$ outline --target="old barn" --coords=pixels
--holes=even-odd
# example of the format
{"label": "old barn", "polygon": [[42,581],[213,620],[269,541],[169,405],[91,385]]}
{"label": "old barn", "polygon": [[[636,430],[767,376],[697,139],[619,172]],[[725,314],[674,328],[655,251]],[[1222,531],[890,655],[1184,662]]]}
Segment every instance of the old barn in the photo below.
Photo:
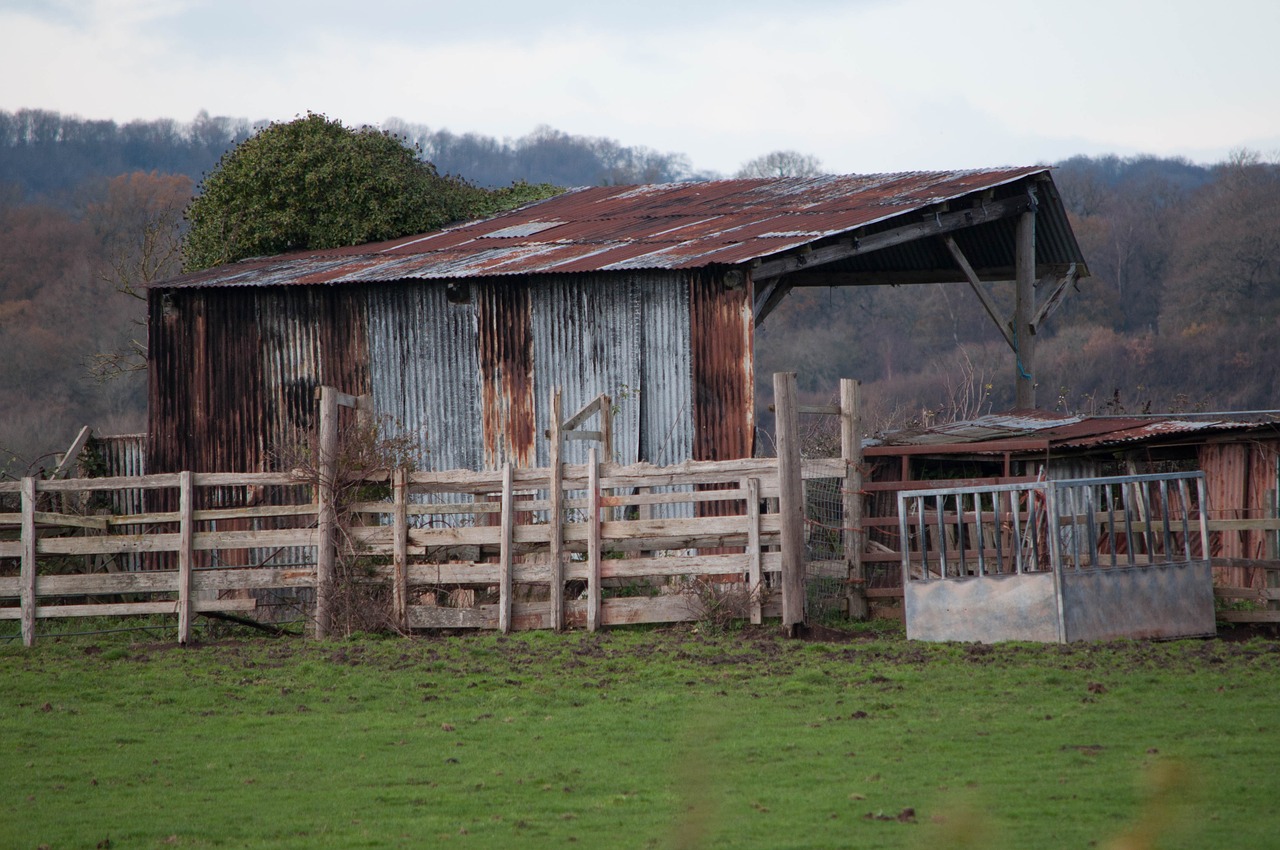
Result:
{"label": "old barn", "polygon": [[[1020,399],[1033,400],[1034,333],[1074,282],[1088,273],[1047,167],[968,171],[730,181],[579,189],[496,217],[390,242],[245,261],[179,277],[153,286],[149,293],[150,401],[147,468],[149,472],[267,470],[278,447],[314,425],[314,389],[322,383],[371,400],[374,408],[416,437],[422,469],[493,468],[508,460],[518,465],[545,464],[550,388],[562,387],[568,412],[604,393],[614,400],[613,453],[622,462],[750,457],[754,440],[753,331],[792,287],[954,282],[973,287],[1015,354]],[[1017,291],[1013,316],[1001,316],[986,288],[1004,283]]]}

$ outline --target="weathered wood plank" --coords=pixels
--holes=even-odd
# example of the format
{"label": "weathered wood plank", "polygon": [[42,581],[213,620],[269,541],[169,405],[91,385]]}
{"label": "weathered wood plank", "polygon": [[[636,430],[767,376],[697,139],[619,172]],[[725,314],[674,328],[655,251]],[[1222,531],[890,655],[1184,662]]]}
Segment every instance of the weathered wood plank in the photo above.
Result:
{"label": "weathered wood plank", "polygon": [[224,590],[315,587],[316,581],[315,568],[299,567],[250,567],[244,568],[193,570],[193,590]]}
{"label": "weathered wood plank", "polygon": [[407,501],[408,495],[407,470],[401,467],[393,471],[392,480],[392,492],[394,507],[393,542],[393,619],[400,628],[407,628],[408,616],[407,612],[408,598],[408,524]]}
{"label": "weathered wood plank", "polygon": [[180,644],[186,644],[190,640],[192,624],[192,573],[194,556],[193,541],[194,526],[193,511],[192,474],[188,471],[180,472],[179,501],[180,527],[179,532],[177,585],[178,595],[178,639]]}
{"label": "weathered wood plank", "polygon": [[1215,613],[1216,618],[1226,622],[1237,623],[1280,623],[1280,610],[1259,610],[1255,611],[1219,611]]}
{"label": "weathered wood plank", "polygon": [[863,477],[864,461],[862,449],[861,384],[857,380],[841,379],[840,385],[841,433],[841,455],[847,466],[842,485],[842,512],[843,516],[842,545],[845,558],[849,591],[846,595],[848,617],[862,621],[867,615],[867,600],[864,592],[866,576],[863,554],[866,538],[863,523]]}
{"label": "weathered wood plank", "polygon": [[315,633],[318,638],[327,638],[332,626],[332,607],[336,569],[336,531],[337,527],[336,504],[338,435],[338,393],[333,387],[321,386],[316,389],[319,402],[318,443],[318,459],[319,474],[316,488],[318,532],[316,536],[317,556],[317,577],[315,619]]}
{"label": "weathered wood plank", "polygon": [[1280,588],[1269,587],[1265,588],[1217,587],[1213,587],[1215,598],[1255,600],[1259,601],[1280,600]]}
{"label": "weathered wood plank", "polygon": [[548,521],[551,569],[550,592],[552,628],[558,631],[564,628],[564,527],[565,517],[563,507],[564,490],[563,486],[564,470],[562,459],[563,442],[562,419],[562,399],[560,387],[555,387],[552,392],[551,406],[552,424],[549,448],[549,502]]}
{"label": "weathered wood plank", "polygon": [[803,536],[804,500],[801,474],[795,373],[774,373],[774,393],[777,410],[776,422],[782,554],[783,627],[791,630],[804,621],[804,540]]}
{"label": "weathered wood plank", "polygon": [[36,491],[37,481],[31,477],[22,478],[21,501],[21,559],[20,563],[21,591],[19,610],[21,618],[21,633],[24,646],[31,647],[35,640],[35,621],[38,615],[36,594],[37,574],[37,556],[38,544],[35,521]]}
{"label": "weathered wood plank", "polygon": [[39,511],[35,511],[34,518],[37,525],[81,528],[105,532],[109,524],[107,518],[94,516],[81,516]]}
{"label": "weathered wood plank", "polygon": [[439,628],[494,629],[498,626],[497,605],[485,605],[474,608],[456,608],[410,605],[407,609],[409,627],[419,629]]}
{"label": "weathered wood plank", "polygon": [[586,519],[588,528],[587,545],[587,627],[589,631],[597,631],[600,626],[601,582],[602,575],[601,522],[602,499],[599,483],[599,472],[598,457],[596,448],[589,449],[588,506]]}
{"label": "weathered wood plank", "polygon": [[[177,613],[178,604],[176,600],[159,602],[109,603],[94,604],[41,606],[37,613],[38,619],[97,616],[108,617],[113,616],[172,615]],[[256,599],[226,599],[222,600],[198,600],[193,603],[196,613],[214,612],[249,611],[256,610]],[[0,607],[0,620],[18,618],[18,609]]]}
{"label": "weathered wood plank", "polygon": [[763,611],[761,603],[761,591],[763,587],[763,558],[760,529],[760,498],[758,478],[747,478],[743,483],[746,494],[748,537],[746,549],[748,582],[751,595],[749,618],[752,624],[759,625],[763,620]]}
{"label": "weathered wood plank", "polygon": [[514,478],[511,462],[506,462],[503,468],[503,484],[501,500],[499,559],[499,630],[505,634],[510,632],[512,627],[512,612],[514,581],[514,531],[515,527],[514,504]]}
{"label": "weathered wood plank", "polygon": [[695,621],[704,615],[700,599],[694,594],[674,594],[654,597],[626,597],[603,599],[601,614],[602,622],[605,626],[650,623],[665,623]]}

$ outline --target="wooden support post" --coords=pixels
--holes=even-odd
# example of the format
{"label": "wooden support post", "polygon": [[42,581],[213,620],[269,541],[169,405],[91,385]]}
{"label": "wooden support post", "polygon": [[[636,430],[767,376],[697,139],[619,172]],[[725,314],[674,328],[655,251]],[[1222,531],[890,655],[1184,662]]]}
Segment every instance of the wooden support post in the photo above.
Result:
{"label": "wooden support post", "polygon": [[588,564],[587,605],[587,627],[589,631],[596,631],[600,627],[601,589],[601,560],[602,556],[601,525],[601,496],[599,478],[599,460],[596,448],[591,448],[589,452],[588,465],[588,497],[587,560]]}
{"label": "wooden support post", "polygon": [[762,571],[762,557],[760,537],[760,505],[759,482],[758,478],[746,478],[740,484],[746,491],[747,545],[748,569],[748,585],[750,596],[750,622],[757,626],[763,622],[763,603],[764,587]]}
{"label": "wooden support post", "polygon": [[514,512],[513,467],[509,461],[503,465],[502,489],[500,500],[500,531],[499,554],[500,571],[499,588],[499,631],[505,635],[511,631],[512,621],[514,558]]}
{"label": "wooden support post", "polygon": [[603,393],[600,397],[599,420],[599,429],[602,435],[602,455],[605,462],[613,461],[612,408],[611,396]]}
{"label": "wooden support post", "polygon": [[408,472],[403,466],[392,471],[393,525],[393,566],[394,570],[392,594],[393,608],[393,620],[400,629],[408,629]]}
{"label": "wooden support post", "polygon": [[192,596],[192,573],[194,557],[194,513],[192,475],[191,471],[181,471],[179,475],[179,531],[178,562],[178,643],[184,645],[190,641],[192,630],[193,603]]}
{"label": "wooden support post", "polygon": [[1032,322],[1036,314],[1035,293],[1036,270],[1035,209],[1019,214],[1016,230],[1016,284],[1014,322],[1015,362],[1015,406],[1019,409],[1034,409],[1036,405],[1035,391],[1036,341]]}
{"label": "wooden support post", "polygon": [[319,445],[317,495],[318,530],[317,535],[315,636],[322,639],[329,636],[332,628],[332,606],[336,569],[336,504],[337,472],[336,463],[338,447],[338,398],[333,387],[318,387],[319,403]]}
{"label": "wooden support post", "polygon": [[794,636],[804,621],[805,582],[804,567],[804,502],[799,439],[795,373],[774,373],[774,386],[778,464],[778,479],[781,538],[782,594],[782,625],[789,635]]}
{"label": "wooden support post", "polygon": [[846,596],[849,617],[860,620],[866,619],[869,613],[866,591],[866,576],[863,555],[865,547],[865,533],[862,522],[864,505],[863,490],[863,456],[861,438],[861,386],[858,380],[842,379],[840,383],[841,439],[842,456],[846,464],[846,473],[843,485],[843,549],[847,565],[848,592]]}
{"label": "wooden support post", "polygon": [[551,408],[551,428],[549,452],[550,460],[549,488],[550,566],[550,628],[559,631],[564,627],[564,551],[563,543],[564,530],[562,449],[563,445],[562,422],[562,400],[560,387],[552,389]]}
{"label": "wooden support post", "polygon": [[36,494],[36,483],[34,478],[26,477],[21,480],[21,519],[20,610],[22,639],[25,646],[30,647],[34,645],[37,613],[37,563],[36,559],[37,547],[35,520]]}
{"label": "wooden support post", "polygon": [[[1268,531],[1263,533],[1265,538],[1264,551],[1265,557],[1269,560],[1274,561],[1280,558],[1280,545],[1277,540],[1280,535],[1280,531]],[[1265,516],[1273,519],[1279,516],[1277,495],[1280,495],[1280,491],[1268,489],[1265,493]],[[1265,573],[1265,584],[1267,588],[1272,589],[1280,588],[1280,570],[1268,569]],[[1280,609],[1280,599],[1273,598],[1268,601],[1267,608],[1274,610]]]}

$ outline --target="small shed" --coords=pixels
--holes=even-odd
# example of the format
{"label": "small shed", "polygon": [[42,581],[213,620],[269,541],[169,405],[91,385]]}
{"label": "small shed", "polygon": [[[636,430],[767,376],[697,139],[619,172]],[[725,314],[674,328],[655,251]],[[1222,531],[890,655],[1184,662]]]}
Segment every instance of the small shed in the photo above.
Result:
{"label": "small shed", "polygon": [[1280,543],[1277,504],[1280,493],[1280,422],[1247,421],[1242,414],[1206,416],[1088,416],[1039,411],[1016,411],[934,426],[899,430],[870,440],[863,450],[868,464],[868,523],[873,579],[882,586],[897,586],[901,581],[897,548],[897,492],[953,484],[1008,484],[1146,474],[1203,471],[1215,581],[1233,588],[1263,588],[1267,579],[1264,567],[1247,563],[1277,560]]}
{"label": "small shed", "polygon": [[[566,415],[604,393],[612,398],[614,458],[624,462],[734,459],[752,455],[754,438],[754,329],[793,287],[955,282],[975,289],[1013,350],[1019,376],[1034,371],[1033,333],[1075,282],[1088,273],[1047,167],[583,188],[482,221],[377,244],[248,260],[154,284],[149,291],[149,472],[271,469],[276,449],[313,426],[317,385],[371,398],[373,408],[416,437],[423,469],[494,468],[502,463],[545,464],[551,387],[562,387]],[[1018,288],[1014,317],[1005,322],[984,287],[1007,284]]]}

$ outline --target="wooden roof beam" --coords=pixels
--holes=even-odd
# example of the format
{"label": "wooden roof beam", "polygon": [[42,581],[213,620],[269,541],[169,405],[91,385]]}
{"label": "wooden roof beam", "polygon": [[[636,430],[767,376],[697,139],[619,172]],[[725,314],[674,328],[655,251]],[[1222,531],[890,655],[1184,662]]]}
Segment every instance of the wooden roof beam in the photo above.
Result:
{"label": "wooden roof beam", "polygon": [[935,213],[919,221],[898,227],[861,236],[850,236],[830,245],[809,248],[806,252],[796,252],[763,262],[753,269],[753,276],[757,283],[786,274],[880,250],[931,236],[935,236],[1017,215],[1032,209],[1034,200],[1028,195],[1020,195],[1003,200],[992,201],[966,209]]}
{"label": "wooden roof beam", "polygon": [[1016,345],[1013,336],[1011,322],[1000,315],[999,309],[982,286],[980,280],[969,262],[952,236],[948,234],[942,237],[944,243],[986,311],[1011,349],[1016,350]]}

